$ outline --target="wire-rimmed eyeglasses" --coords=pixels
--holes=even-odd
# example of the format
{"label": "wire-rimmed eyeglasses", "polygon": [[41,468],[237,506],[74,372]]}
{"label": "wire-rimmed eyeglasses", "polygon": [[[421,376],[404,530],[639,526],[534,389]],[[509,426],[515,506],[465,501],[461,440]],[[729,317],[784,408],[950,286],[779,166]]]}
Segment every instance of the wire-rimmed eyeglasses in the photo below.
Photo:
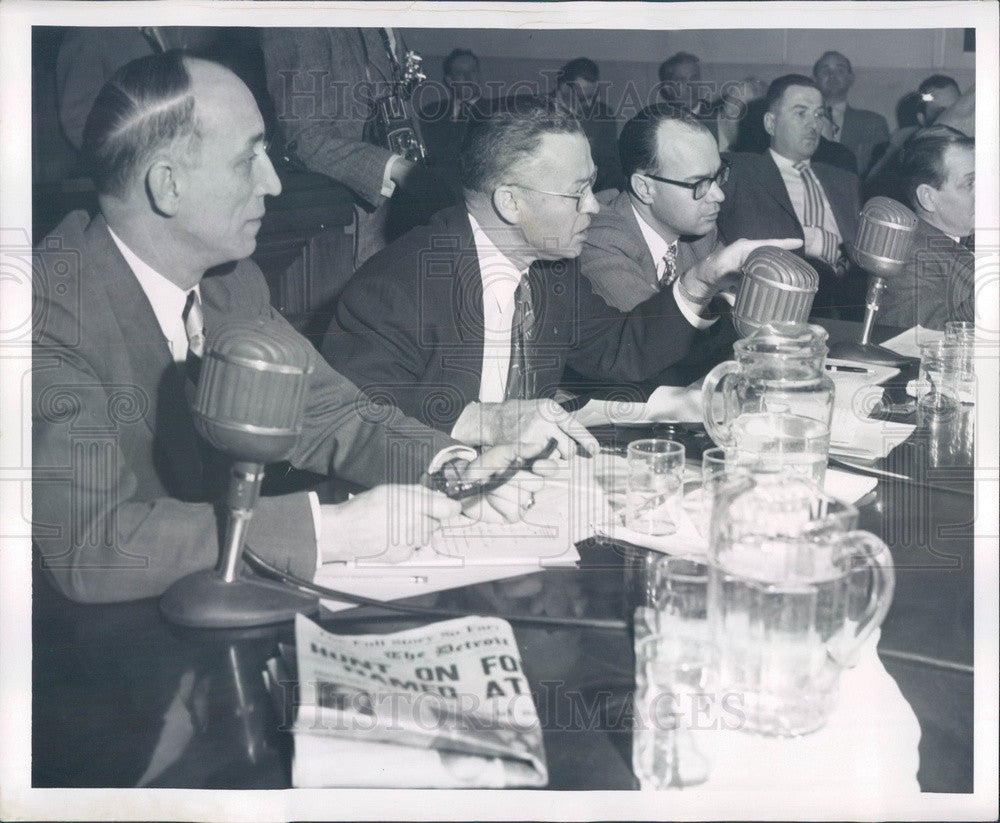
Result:
{"label": "wire-rimmed eyeglasses", "polygon": [[597,172],[595,171],[578,192],[560,192],[548,190],[544,190],[518,183],[507,183],[503,185],[513,186],[537,193],[576,200],[576,207],[578,211],[582,211],[584,200],[589,196],[594,196],[593,187],[597,179]]}
{"label": "wire-rimmed eyeglasses", "polygon": [[662,177],[649,173],[641,173],[646,177],[661,182],[686,188],[692,191],[693,200],[703,199],[709,192],[713,183],[723,186],[728,181],[730,174],[730,166],[724,162],[714,176],[699,179],[693,182],[686,182]]}

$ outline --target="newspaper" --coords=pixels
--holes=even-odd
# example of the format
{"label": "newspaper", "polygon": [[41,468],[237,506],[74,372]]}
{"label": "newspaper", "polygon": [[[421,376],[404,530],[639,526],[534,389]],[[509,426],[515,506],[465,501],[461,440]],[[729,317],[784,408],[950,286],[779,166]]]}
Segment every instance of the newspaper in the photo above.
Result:
{"label": "newspaper", "polygon": [[329,633],[304,616],[297,615],[295,650],[286,647],[266,664],[265,681],[288,718],[294,741],[292,784],[296,787],[380,787],[499,788],[515,786],[546,786],[548,777],[540,724],[511,627],[502,619],[481,617],[460,618],[392,634],[370,635],[340,635]]}

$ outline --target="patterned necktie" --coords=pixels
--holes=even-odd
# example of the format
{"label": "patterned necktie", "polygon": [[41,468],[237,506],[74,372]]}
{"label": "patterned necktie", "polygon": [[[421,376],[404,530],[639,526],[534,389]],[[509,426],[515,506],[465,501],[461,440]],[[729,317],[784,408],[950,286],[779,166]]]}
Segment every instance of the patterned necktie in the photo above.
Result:
{"label": "patterned necktie", "polygon": [[678,241],[676,240],[668,245],[662,259],[663,263],[663,273],[660,280],[660,289],[671,286],[678,276],[676,263],[678,248]]}
{"label": "patterned necktie", "polygon": [[822,233],[822,246],[820,255],[823,260],[835,268],[838,261],[838,254],[839,238],[834,234],[825,230],[825,210],[822,189],[819,182],[807,161],[800,161],[794,164],[794,168],[798,171],[803,182],[804,191],[803,228],[818,228]]}
{"label": "patterned necktie", "polygon": [[196,384],[200,373],[201,361],[205,347],[204,317],[200,297],[196,289],[192,289],[188,294],[182,316],[188,341],[188,348],[185,365],[185,373]]}
{"label": "patterned necktie", "polygon": [[535,391],[534,376],[530,367],[530,354],[529,350],[534,330],[535,318],[530,281],[526,273],[521,278],[514,297],[514,311],[511,332],[511,354],[505,393],[505,400],[523,399],[533,399]]}

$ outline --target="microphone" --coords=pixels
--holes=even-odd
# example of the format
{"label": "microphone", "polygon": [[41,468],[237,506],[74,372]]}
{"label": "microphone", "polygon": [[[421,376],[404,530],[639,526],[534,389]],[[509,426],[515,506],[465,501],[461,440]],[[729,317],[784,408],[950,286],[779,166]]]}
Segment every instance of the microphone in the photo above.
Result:
{"label": "microphone", "polygon": [[181,625],[201,627],[246,627],[289,620],[299,611],[311,611],[317,607],[316,599],[283,587],[241,574],[240,566],[246,535],[264,475],[264,464],[285,459],[291,454],[301,433],[308,380],[314,368],[308,347],[294,332],[259,318],[230,320],[219,325],[208,340],[192,411],[196,430],[211,445],[233,459],[227,501],[227,527],[217,568],[190,574],[171,586],[160,601],[161,610],[168,619]]}
{"label": "microphone", "polygon": [[905,364],[907,360],[896,353],[870,342],[870,335],[887,281],[902,274],[912,249],[918,220],[910,209],[893,199],[879,196],[868,200],[861,211],[856,239],[850,250],[852,260],[870,275],[864,322],[859,343],[839,343],[831,346],[830,353],[832,357],[897,367]]}
{"label": "microphone", "polygon": [[747,337],[767,323],[786,321],[796,323],[807,323],[820,279],[815,269],[801,258],[783,249],[775,247],[760,247],[749,253],[741,268],[742,276],[732,315],[734,327],[742,337]]}

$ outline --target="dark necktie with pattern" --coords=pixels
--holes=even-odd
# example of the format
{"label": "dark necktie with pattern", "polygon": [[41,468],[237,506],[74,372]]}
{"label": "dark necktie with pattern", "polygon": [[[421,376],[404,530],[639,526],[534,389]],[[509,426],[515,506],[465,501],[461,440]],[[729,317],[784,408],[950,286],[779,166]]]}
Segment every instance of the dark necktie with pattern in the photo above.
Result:
{"label": "dark necktie with pattern", "polygon": [[196,385],[200,375],[201,359],[204,353],[205,345],[204,317],[200,297],[196,289],[192,289],[188,294],[182,316],[188,341],[188,349],[185,364],[185,374]]}
{"label": "dark necktie with pattern", "polygon": [[668,245],[662,259],[664,264],[663,273],[660,282],[660,289],[670,287],[677,278],[678,275],[676,262],[678,249],[678,241],[676,240]]}
{"label": "dark necktie with pattern", "polygon": [[528,274],[523,274],[514,295],[514,311],[511,332],[511,354],[505,393],[505,400],[520,399],[533,399],[535,391],[534,376],[530,363],[531,359],[530,349],[534,333],[535,316],[532,300],[532,292]]}

